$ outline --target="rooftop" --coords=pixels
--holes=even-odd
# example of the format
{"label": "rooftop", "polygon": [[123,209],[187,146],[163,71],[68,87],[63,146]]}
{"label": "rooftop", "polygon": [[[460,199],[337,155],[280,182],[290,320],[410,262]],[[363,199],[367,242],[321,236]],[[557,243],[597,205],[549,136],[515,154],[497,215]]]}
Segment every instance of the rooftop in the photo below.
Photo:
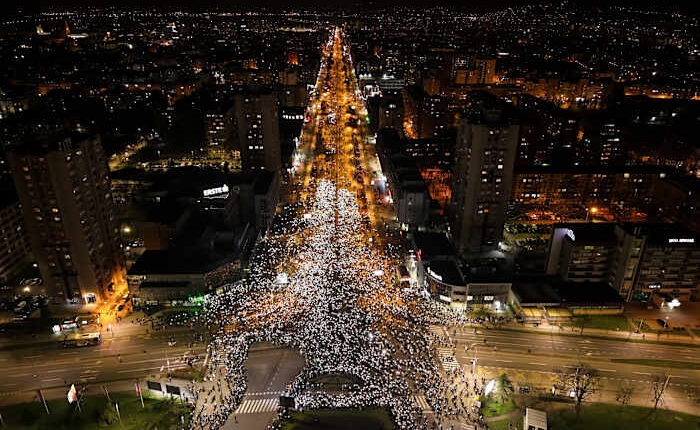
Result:
{"label": "rooftop", "polygon": [[455,256],[456,253],[454,248],[444,233],[428,232],[422,232],[418,231],[413,234],[413,240],[416,246],[416,250],[419,254],[420,259],[430,261],[434,258],[440,256]]}

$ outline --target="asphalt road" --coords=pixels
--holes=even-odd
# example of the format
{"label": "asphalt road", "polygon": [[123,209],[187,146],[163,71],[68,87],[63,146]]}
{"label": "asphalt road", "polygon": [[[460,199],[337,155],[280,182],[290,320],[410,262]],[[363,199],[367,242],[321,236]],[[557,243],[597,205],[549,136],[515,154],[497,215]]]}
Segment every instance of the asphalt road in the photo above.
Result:
{"label": "asphalt road", "polygon": [[[64,348],[60,342],[44,336],[35,342],[11,343],[8,339],[4,339],[0,351],[0,364],[3,369],[3,378],[0,378],[0,404],[16,403],[24,398],[23,393],[33,397],[35,390],[59,387],[72,384],[93,384],[136,379],[154,373],[159,373],[162,366],[173,370],[189,367],[183,360],[184,353],[191,357],[192,352],[200,354],[200,360],[204,359],[206,347],[201,343],[195,343],[191,349],[187,344],[192,340],[193,331],[183,328],[170,328],[166,331],[146,334],[146,327],[122,323],[116,329],[113,338],[111,332],[103,332],[104,339],[101,345],[76,348]],[[168,340],[171,335],[176,341],[175,347],[168,346]]]}
{"label": "asphalt road", "polygon": [[[614,401],[614,389],[622,382],[630,381],[638,387],[640,394],[648,392],[650,376],[657,374],[670,374],[667,398],[669,407],[686,412],[698,413],[697,394],[700,387],[700,370],[668,368],[616,362],[612,359],[647,359],[681,361],[696,364],[700,362],[700,348],[675,345],[629,342],[595,338],[492,329],[476,328],[468,327],[463,329],[443,328],[443,333],[456,342],[456,359],[466,371],[470,371],[473,366],[471,362],[476,355],[477,360],[476,367],[495,373],[504,373],[521,378],[520,385],[528,385],[528,380],[534,386],[541,385],[550,379],[556,370],[563,369],[582,361],[596,368],[601,373],[603,396],[613,396],[609,401]],[[641,395],[638,404],[646,400]],[[470,348],[465,351],[465,344]]]}
{"label": "asphalt road", "polygon": [[297,352],[287,349],[276,348],[264,344],[251,347],[247,361],[247,389],[241,404],[225,424],[224,429],[264,429],[276,415],[279,397],[287,386],[299,373],[305,364],[305,360]]}

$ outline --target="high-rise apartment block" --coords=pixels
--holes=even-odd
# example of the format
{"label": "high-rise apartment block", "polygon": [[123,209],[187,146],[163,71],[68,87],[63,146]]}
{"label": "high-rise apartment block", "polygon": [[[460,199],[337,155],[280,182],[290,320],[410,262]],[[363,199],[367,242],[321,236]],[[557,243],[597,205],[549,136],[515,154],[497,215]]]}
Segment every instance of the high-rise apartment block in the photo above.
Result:
{"label": "high-rise apartment block", "polygon": [[516,156],[519,127],[507,113],[505,109],[498,101],[485,99],[472,101],[465,116],[461,119],[457,137],[451,211],[451,232],[457,248],[463,254],[476,254],[495,249],[502,238],[506,209],[512,187],[514,160]]}
{"label": "high-rise apartment block", "polygon": [[281,158],[280,139],[277,102],[275,96],[271,91],[263,89],[255,89],[236,95],[234,105],[236,124],[238,131],[238,138],[241,154],[243,171],[251,171],[263,169],[274,172],[279,173],[281,166]]}
{"label": "high-rise apartment block", "polygon": [[17,275],[28,263],[28,258],[30,253],[27,234],[22,217],[22,207],[13,189],[7,189],[13,185],[4,181],[0,188],[2,195],[0,198],[0,282],[7,282],[13,275]]}
{"label": "high-rise apartment block", "polygon": [[47,294],[68,300],[90,302],[103,300],[110,290],[124,282],[124,257],[110,187],[107,163],[98,137],[62,134],[41,136],[10,148],[9,160],[18,196],[22,205],[25,223],[34,257],[39,266]]}

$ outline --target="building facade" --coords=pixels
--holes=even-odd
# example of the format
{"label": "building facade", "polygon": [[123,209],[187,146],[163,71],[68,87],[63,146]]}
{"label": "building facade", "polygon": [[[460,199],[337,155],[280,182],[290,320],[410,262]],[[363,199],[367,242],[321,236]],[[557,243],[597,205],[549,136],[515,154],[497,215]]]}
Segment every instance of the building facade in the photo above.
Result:
{"label": "building facade", "polygon": [[[13,190],[10,195],[0,208],[0,282],[8,282],[12,276],[18,273],[28,262],[28,258],[30,254],[30,248],[22,214],[22,208]],[[10,190],[6,190],[9,194]]]}
{"label": "building facade", "polygon": [[244,171],[249,171],[265,169],[279,174],[281,166],[281,155],[277,100],[274,94],[270,91],[258,90],[236,95],[234,105],[235,118],[241,155],[242,166]]}
{"label": "building facade", "polygon": [[10,148],[9,160],[18,196],[22,204],[24,218],[32,251],[40,270],[48,295],[67,300],[90,302],[103,300],[114,287],[125,282],[124,256],[111,192],[106,159],[102,151],[99,137],[82,135],[41,136],[34,141]]}
{"label": "building facade", "polygon": [[511,122],[502,110],[481,108],[479,113],[470,115],[461,120],[457,136],[456,153],[452,191],[451,216],[451,232],[459,252],[463,254],[478,253],[496,249],[502,238],[506,209],[510,196],[513,178],[513,169],[517,148],[519,126]]}

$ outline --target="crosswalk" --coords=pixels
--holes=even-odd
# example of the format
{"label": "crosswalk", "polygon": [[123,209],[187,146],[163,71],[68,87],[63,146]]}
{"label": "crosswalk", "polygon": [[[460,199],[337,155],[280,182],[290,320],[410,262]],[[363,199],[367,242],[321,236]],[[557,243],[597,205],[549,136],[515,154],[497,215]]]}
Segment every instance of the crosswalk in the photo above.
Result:
{"label": "crosswalk", "polygon": [[283,391],[266,391],[264,392],[256,392],[246,393],[245,395],[246,397],[259,396],[268,396],[273,395],[278,396],[283,394]]}
{"label": "crosswalk", "polygon": [[276,396],[275,398],[251,399],[244,399],[243,401],[236,410],[234,414],[248,414],[267,413],[272,412],[276,410],[279,404],[279,400]]}
{"label": "crosswalk", "polygon": [[418,407],[424,412],[422,413],[432,413],[432,409],[428,403],[424,395],[415,395],[417,396],[413,396],[413,398]]}
{"label": "crosswalk", "polygon": [[443,326],[431,325],[429,327],[430,334],[431,333],[438,336],[447,338],[449,337],[447,333],[447,332]]}
{"label": "crosswalk", "polygon": [[438,348],[438,353],[440,361],[445,371],[453,371],[460,368],[460,366],[455,357],[453,350],[450,348]]}

